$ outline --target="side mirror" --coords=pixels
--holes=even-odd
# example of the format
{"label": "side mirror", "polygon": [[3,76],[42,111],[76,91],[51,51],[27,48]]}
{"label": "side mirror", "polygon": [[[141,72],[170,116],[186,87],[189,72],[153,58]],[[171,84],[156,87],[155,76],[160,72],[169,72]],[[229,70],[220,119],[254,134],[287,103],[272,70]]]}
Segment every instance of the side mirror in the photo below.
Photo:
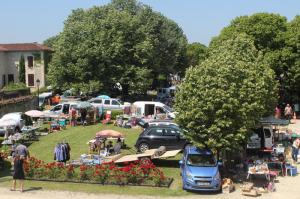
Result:
{"label": "side mirror", "polygon": [[181,159],[179,162],[180,167],[183,163],[183,161]]}

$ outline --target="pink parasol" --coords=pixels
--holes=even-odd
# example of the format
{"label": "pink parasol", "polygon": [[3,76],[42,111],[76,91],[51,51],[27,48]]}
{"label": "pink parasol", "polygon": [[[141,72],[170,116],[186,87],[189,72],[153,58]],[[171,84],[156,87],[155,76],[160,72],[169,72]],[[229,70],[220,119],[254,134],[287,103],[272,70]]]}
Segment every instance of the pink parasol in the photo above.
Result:
{"label": "pink parasol", "polygon": [[117,131],[113,130],[103,130],[101,131],[96,133],[96,137],[107,138],[111,137],[114,138],[122,138],[124,137],[123,134]]}
{"label": "pink parasol", "polygon": [[44,117],[45,116],[43,112],[36,110],[32,110],[25,112],[26,115],[32,117]]}

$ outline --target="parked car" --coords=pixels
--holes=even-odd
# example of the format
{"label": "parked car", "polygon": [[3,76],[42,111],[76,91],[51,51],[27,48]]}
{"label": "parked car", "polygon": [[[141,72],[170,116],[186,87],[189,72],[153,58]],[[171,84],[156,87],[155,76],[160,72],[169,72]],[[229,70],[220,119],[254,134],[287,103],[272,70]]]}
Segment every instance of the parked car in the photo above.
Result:
{"label": "parked car", "polygon": [[182,131],[179,127],[171,125],[156,125],[145,129],[140,135],[137,140],[135,146],[139,152],[143,152],[149,149],[152,149],[157,148],[161,146],[165,146],[167,150],[169,150],[184,149],[184,148],[188,143],[186,139],[182,133]]}
{"label": "parked car", "polygon": [[274,137],[273,133],[272,126],[268,125],[263,125],[252,130],[252,133],[247,143],[247,150],[259,150],[267,148],[270,149],[274,144]]}
{"label": "parked car", "polygon": [[20,112],[13,112],[15,113],[10,113],[3,115],[3,116],[0,120],[0,136],[4,136],[6,131],[7,128],[11,134],[13,134],[17,132],[20,132],[23,127],[25,124],[25,120],[29,119],[26,115]]}
{"label": "parked car", "polygon": [[77,106],[79,102],[65,102],[63,103],[62,103],[55,105],[52,109],[44,111],[45,113],[49,113],[50,111],[50,113],[63,114],[61,113],[65,114],[69,114],[70,110],[74,107],[76,110],[77,108]]}
{"label": "parked car", "polygon": [[45,92],[40,94],[39,95],[39,108],[41,108],[45,105],[46,105],[49,99],[51,102],[51,98],[53,94],[51,93],[53,92]]}
{"label": "parked car", "polygon": [[125,106],[129,106],[131,105],[126,103],[122,104],[122,103],[119,99],[111,98],[105,98],[105,99],[100,98],[96,97],[98,98],[93,98],[87,101],[90,102],[92,106],[96,107],[101,106],[103,106],[104,109],[109,110],[121,110],[125,108]]}
{"label": "parked car", "polygon": [[151,126],[168,125],[178,126],[176,127],[180,126],[173,121],[173,120],[152,120],[148,122],[148,125]]}
{"label": "parked car", "polygon": [[138,117],[150,116],[154,116],[157,118],[169,118],[174,119],[175,117],[175,113],[173,109],[166,105],[160,102],[148,101],[138,101],[133,103],[133,114]]}
{"label": "parked car", "polygon": [[222,163],[217,162],[211,150],[207,149],[200,149],[196,147],[190,145],[185,148],[182,159],[179,163],[181,172],[183,188],[184,190],[201,191],[221,191],[221,186],[222,182],[221,177],[219,170],[219,165]]}

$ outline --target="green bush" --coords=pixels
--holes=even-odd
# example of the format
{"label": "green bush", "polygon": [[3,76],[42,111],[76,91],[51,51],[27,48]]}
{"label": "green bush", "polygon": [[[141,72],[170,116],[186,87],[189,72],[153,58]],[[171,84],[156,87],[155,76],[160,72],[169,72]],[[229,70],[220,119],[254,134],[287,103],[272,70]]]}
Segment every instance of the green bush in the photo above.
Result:
{"label": "green bush", "polygon": [[27,89],[26,85],[23,83],[11,83],[5,86],[4,87],[2,90],[3,91],[14,91]]}
{"label": "green bush", "polygon": [[122,115],[123,114],[123,110],[111,110],[111,119],[114,120],[115,120],[118,115]]}

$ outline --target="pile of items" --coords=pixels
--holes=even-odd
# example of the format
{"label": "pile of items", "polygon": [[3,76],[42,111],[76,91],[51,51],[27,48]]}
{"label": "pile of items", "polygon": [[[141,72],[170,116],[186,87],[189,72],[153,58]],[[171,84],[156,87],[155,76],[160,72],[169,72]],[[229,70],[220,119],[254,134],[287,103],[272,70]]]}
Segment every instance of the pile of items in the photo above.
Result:
{"label": "pile of items", "polygon": [[222,192],[225,193],[232,193],[230,192],[234,191],[235,188],[232,180],[228,178],[224,178],[222,181]]}
{"label": "pile of items", "polygon": [[270,182],[268,183],[263,187],[258,187],[260,188],[254,187],[253,183],[248,183],[250,182],[243,184],[241,187],[242,195],[247,196],[257,197],[258,196],[264,193],[273,192],[276,190],[274,182]]}

